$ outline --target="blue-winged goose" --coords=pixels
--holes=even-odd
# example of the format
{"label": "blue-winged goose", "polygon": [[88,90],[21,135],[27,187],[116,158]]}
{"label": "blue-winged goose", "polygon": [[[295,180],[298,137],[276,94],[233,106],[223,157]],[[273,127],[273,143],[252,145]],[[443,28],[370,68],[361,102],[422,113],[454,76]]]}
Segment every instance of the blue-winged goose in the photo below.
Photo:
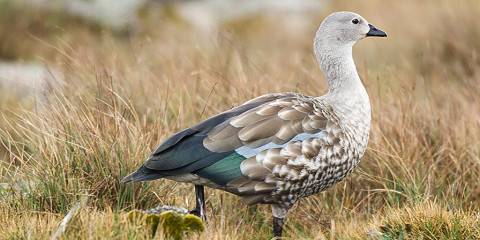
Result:
{"label": "blue-winged goose", "polygon": [[124,178],[123,182],[149,181],[162,178],[194,184],[197,200],[197,206],[192,212],[202,217],[205,215],[203,186],[224,190],[239,196],[250,204],[271,204],[273,216],[273,234],[278,237],[282,234],[282,226],[288,210],[299,199],[322,191],[345,178],[358,164],[366,149],[370,130],[371,112],[369,98],[357,72],[352,55],[352,47],[357,41],[369,36],[386,37],[386,33],[376,28],[359,15],[351,12],[337,12],[328,16],[319,27],[314,40],[314,52],[321,69],[325,74],[329,89],[328,93],[319,97],[306,96],[298,93],[282,93],[268,94],[246,102],[239,106],[212,117],[194,126],[177,133],[166,140],[156,149],[137,171]]}

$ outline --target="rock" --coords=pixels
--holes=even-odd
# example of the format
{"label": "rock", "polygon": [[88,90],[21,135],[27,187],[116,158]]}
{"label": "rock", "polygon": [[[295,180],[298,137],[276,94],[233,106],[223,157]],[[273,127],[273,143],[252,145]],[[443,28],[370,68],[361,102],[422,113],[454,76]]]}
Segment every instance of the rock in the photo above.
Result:
{"label": "rock", "polygon": [[64,80],[63,73],[55,69],[41,64],[35,63],[7,62],[0,62],[0,89],[9,94],[14,96],[20,100],[23,100],[29,98],[35,98],[39,104],[43,103],[46,98],[49,91],[62,85]]}
{"label": "rock", "polygon": [[116,31],[121,31],[127,29],[135,28],[138,18],[138,12],[141,7],[143,7],[147,0],[78,0],[10,0],[19,6],[24,7],[32,7],[49,11],[61,12],[73,16],[82,18],[87,20],[92,21]]}
{"label": "rock", "polygon": [[286,24],[286,28],[291,26],[292,30],[301,25],[306,15],[316,13],[328,2],[324,1],[307,0],[303,1],[293,0],[273,0],[251,1],[223,0],[204,0],[202,1],[193,1],[179,2],[174,5],[176,10],[181,17],[192,25],[201,30],[208,32],[214,31],[224,22],[237,20],[246,17],[258,15],[277,17],[278,23]]}

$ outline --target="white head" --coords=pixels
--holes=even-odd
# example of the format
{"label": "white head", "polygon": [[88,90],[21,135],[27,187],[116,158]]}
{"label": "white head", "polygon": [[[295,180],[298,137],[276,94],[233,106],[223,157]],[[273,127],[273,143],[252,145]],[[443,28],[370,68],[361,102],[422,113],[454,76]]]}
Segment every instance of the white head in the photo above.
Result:
{"label": "white head", "polygon": [[352,12],[335,12],[328,16],[321,24],[316,34],[314,45],[315,54],[322,70],[325,74],[331,91],[337,89],[349,87],[353,86],[357,83],[361,84],[352,56],[352,47],[358,41],[366,37],[387,37],[386,33],[369,24],[362,16]]}
{"label": "white head", "polygon": [[362,16],[352,12],[342,12],[337,12],[333,13],[323,20],[316,34],[315,41],[315,45],[319,44],[326,45],[333,47],[346,46],[352,46],[357,41],[369,36],[382,37],[387,37],[386,33],[369,24]]}

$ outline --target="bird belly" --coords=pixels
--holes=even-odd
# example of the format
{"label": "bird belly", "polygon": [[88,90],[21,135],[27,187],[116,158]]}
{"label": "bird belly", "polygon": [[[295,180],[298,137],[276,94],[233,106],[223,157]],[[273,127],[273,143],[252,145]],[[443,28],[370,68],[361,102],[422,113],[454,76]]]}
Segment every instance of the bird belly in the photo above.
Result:
{"label": "bird belly", "polygon": [[325,164],[316,171],[312,171],[305,179],[293,180],[287,180],[281,183],[279,187],[279,190],[273,193],[275,201],[291,204],[295,203],[300,198],[306,197],[323,191],[344,179],[348,174],[352,172],[359,162],[359,158],[352,158],[337,164]]}
{"label": "bird belly", "polygon": [[[358,164],[365,151],[368,138],[368,128],[359,135],[358,128],[356,134],[351,134],[347,131],[332,128],[327,130],[324,138],[309,140],[298,143],[303,154],[300,154],[294,158],[289,159],[284,167],[284,172],[288,172],[282,177],[280,173],[276,175],[282,179],[277,183],[277,191],[272,193],[272,201],[282,203],[285,205],[292,205],[300,198],[312,195],[323,191],[344,179]],[[305,152],[311,145],[315,151],[315,156],[306,156]],[[275,175],[275,170],[271,172]],[[289,171],[285,171],[286,167]]]}

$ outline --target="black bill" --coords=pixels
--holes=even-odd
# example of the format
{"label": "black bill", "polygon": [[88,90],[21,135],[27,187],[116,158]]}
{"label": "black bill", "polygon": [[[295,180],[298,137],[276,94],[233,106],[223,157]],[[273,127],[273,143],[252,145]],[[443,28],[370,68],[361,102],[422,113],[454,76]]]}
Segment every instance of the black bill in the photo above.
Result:
{"label": "black bill", "polygon": [[374,26],[372,24],[368,24],[370,28],[369,32],[365,35],[368,37],[387,37],[387,34],[383,31],[379,29],[378,29]]}

